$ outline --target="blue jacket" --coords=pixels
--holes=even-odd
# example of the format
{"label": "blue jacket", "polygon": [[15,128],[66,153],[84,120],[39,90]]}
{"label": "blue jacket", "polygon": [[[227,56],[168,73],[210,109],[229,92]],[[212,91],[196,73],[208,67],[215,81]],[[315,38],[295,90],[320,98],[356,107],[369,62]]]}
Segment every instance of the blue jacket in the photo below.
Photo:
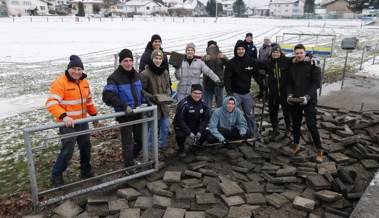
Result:
{"label": "blue jacket", "polygon": [[196,134],[198,132],[203,133],[207,126],[210,118],[210,112],[206,102],[201,99],[200,101],[196,102],[190,97],[192,96],[188,96],[178,103],[174,120],[174,128],[177,128],[189,135],[192,133]]}
{"label": "blue jacket", "polygon": [[213,112],[209,125],[209,129],[210,133],[214,136],[221,142],[225,139],[224,136],[218,131],[231,130],[235,128],[238,128],[240,134],[246,134],[247,128],[247,123],[242,113],[239,108],[235,108],[230,114],[227,110],[227,102],[231,99],[233,99],[236,103],[236,101],[235,97],[231,96],[227,96],[223,101],[222,107],[218,108]]}
{"label": "blue jacket", "polygon": [[246,40],[244,40],[247,45],[247,49],[246,52],[247,56],[248,56],[256,60],[257,60],[257,49],[252,40],[249,44]]}
{"label": "blue jacket", "polygon": [[116,112],[122,111],[126,111],[127,105],[134,109],[142,104],[146,102],[142,95],[142,85],[139,73],[133,68],[131,71],[125,71],[121,65],[107,78],[107,83],[103,90],[103,100],[108,106],[112,106]]}
{"label": "blue jacket", "polygon": [[[141,57],[140,62],[139,69],[139,73],[140,73],[144,70],[145,70],[146,65],[147,65],[149,60],[151,59],[151,55],[154,49],[152,46],[151,42],[148,42],[145,48],[145,50]],[[164,53],[163,48],[160,48],[160,49],[163,53],[164,58],[163,59],[165,67],[168,73],[169,73],[169,67],[167,55]],[[170,79],[170,83],[171,85],[171,81]]]}

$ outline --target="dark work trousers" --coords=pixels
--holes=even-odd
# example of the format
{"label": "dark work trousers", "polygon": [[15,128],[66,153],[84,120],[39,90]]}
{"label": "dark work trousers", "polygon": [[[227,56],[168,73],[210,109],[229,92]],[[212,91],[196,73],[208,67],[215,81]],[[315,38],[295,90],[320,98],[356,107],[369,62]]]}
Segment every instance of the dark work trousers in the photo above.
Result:
{"label": "dark work trousers", "polygon": [[121,127],[121,133],[122,149],[122,153],[124,162],[124,166],[127,167],[133,166],[134,164],[133,158],[137,158],[139,153],[142,149],[142,124],[135,124],[133,125],[132,125]]}
{"label": "dark work trousers", "polygon": [[[178,148],[179,147],[184,147],[185,138],[189,136],[183,131],[178,128],[175,128],[176,140]],[[208,130],[205,130],[202,134],[199,140],[198,141],[200,145],[207,139],[207,135],[209,134],[210,135]],[[198,132],[194,133],[196,135],[197,133]]]}
{"label": "dark work trousers", "polygon": [[303,114],[303,110],[305,116],[307,127],[312,137],[314,144],[315,145],[317,149],[322,149],[321,144],[320,135],[318,131],[316,117],[317,111],[317,107],[316,109],[317,104],[309,102],[306,106],[302,106],[298,104],[292,105],[290,109],[292,118],[293,130],[294,143],[299,145],[301,131],[300,133],[300,131]]}
{"label": "dark work trousers", "polygon": [[289,127],[290,127],[290,119],[291,121],[290,115],[289,106],[287,102],[287,97],[285,96],[281,96],[269,95],[268,98],[268,104],[270,119],[271,123],[273,128],[276,129],[278,128],[278,120],[279,104],[282,108],[283,115],[284,117],[285,125]]}
{"label": "dark work trousers", "polygon": [[[239,131],[237,128],[235,128],[231,130],[225,130],[219,131],[224,137],[226,139],[230,141],[239,140],[241,139]],[[211,134],[209,134],[207,138],[207,141],[209,144],[218,143],[219,141],[216,137]]]}
{"label": "dark work trousers", "polygon": [[[264,92],[264,88],[260,86],[259,87],[259,95],[262,96],[263,99]],[[261,73],[260,71],[260,75],[264,84],[267,85],[265,81],[266,73],[265,74],[261,74]]]}

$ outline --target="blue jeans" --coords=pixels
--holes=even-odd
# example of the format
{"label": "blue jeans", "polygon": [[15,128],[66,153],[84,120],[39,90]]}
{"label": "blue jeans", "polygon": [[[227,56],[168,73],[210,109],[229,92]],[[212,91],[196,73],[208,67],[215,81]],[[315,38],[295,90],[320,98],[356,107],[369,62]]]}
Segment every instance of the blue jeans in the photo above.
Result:
{"label": "blue jeans", "polygon": [[[91,154],[91,149],[90,134],[86,134],[67,138],[61,139],[62,147],[54,165],[52,169],[52,175],[57,178],[62,176],[63,172],[67,169],[68,163],[72,158],[74,150],[75,144],[78,143],[78,147],[80,151],[80,164],[81,174],[83,175],[91,172],[92,168],[90,164]],[[84,123],[82,124],[75,124],[75,128],[71,128],[63,127],[59,128],[60,134],[64,134],[73,133],[80,131],[89,130],[88,123]]]}
{"label": "blue jeans", "polygon": [[[207,105],[209,108],[211,112],[212,108],[213,97],[215,94],[214,88],[213,90],[209,90],[203,89],[203,99],[207,104]],[[223,100],[224,94],[224,89],[222,88],[220,92],[221,94],[221,101]],[[217,99],[215,99],[216,103],[216,107],[217,105]],[[222,101],[221,104],[222,106]]]}
{"label": "blue jeans", "polygon": [[253,97],[251,93],[243,94],[233,93],[233,95],[236,99],[235,107],[237,108],[241,105],[248,125],[251,135],[256,137],[257,138],[261,138],[261,136],[259,132],[255,118],[254,111],[254,104]]}
{"label": "blue jeans", "polygon": [[[160,131],[158,142],[159,147],[162,148],[166,147],[167,143],[169,128],[170,122],[169,117],[165,118],[162,112],[160,119],[158,119],[158,124]],[[152,124],[153,123],[149,122],[149,126],[148,137],[149,137],[148,146],[151,151],[152,148],[152,132],[151,134],[152,128]]]}

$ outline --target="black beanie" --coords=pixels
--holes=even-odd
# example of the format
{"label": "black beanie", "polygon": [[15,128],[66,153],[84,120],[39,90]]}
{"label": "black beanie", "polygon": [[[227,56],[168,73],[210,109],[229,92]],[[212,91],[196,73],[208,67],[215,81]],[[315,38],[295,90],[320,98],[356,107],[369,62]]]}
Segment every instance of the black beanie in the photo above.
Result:
{"label": "black beanie", "polygon": [[209,40],[211,41],[208,41],[207,46],[208,47],[212,44],[217,45],[217,42],[213,40]]}
{"label": "black beanie", "polygon": [[203,91],[202,88],[201,84],[192,84],[191,88],[191,92],[198,90],[199,91]]}
{"label": "black beanie", "polygon": [[247,33],[245,37],[246,39],[248,36],[253,37],[253,34],[251,33]]}
{"label": "black beanie", "polygon": [[123,62],[121,61],[128,57],[132,59],[133,61],[133,56],[132,52],[128,49],[123,49],[119,54],[119,63]]}
{"label": "black beanie", "polygon": [[277,43],[272,43],[271,46],[271,52],[276,51],[277,51],[281,52],[281,48],[279,44]]}
{"label": "black beanie", "polygon": [[81,57],[79,57],[76,55],[71,55],[69,59],[70,59],[70,61],[68,65],[67,69],[74,67],[81,67],[84,71],[84,67],[82,62],[80,58]]}
{"label": "black beanie", "polygon": [[161,37],[157,34],[153,34],[155,35],[152,35],[151,39],[151,43],[155,41],[156,40],[160,40],[162,43],[162,41]]}

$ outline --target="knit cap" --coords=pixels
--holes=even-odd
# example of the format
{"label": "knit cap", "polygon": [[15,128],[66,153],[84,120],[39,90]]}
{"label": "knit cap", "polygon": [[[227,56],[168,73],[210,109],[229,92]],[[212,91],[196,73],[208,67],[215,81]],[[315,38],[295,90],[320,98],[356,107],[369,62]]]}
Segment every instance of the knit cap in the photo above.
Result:
{"label": "knit cap", "polygon": [[207,42],[207,47],[208,47],[212,44],[217,45],[217,42],[213,40],[211,40]]}
{"label": "knit cap", "polygon": [[201,84],[192,84],[191,88],[191,92],[196,91],[201,91],[202,92],[203,91],[202,88]]}
{"label": "knit cap", "polygon": [[186,53],[188,48],[192,48],[195,52],[196,48],[194,43],[189,43],[186,45],[185,52]]}
{"label": "knit cap", "polygon": [[123,49],[119,54],[119,63],[123,62],[121,61],[128,57],[132,59],[133,61],[133,56],[132,51],[131,51],[128,49]]}
{"label": "knit cap", "polygon": [[152,52],[151,59],[154,59],[154,57],[159,56],[163,59],[163,52],[161,50],[157,49],[156,49]]}
{"label": "knit cap", "polygon": [[253,34],[249,32],[249,33],[246,34],[245,38],[249,37],[247,36],[253,37]]}
{"label": "knit cap", "polygon": [[160,40],[162,43],[162,40],[160,36],[161,35],[155,34],[153,35],[152,35],[151,39],[151,43],[155,41],[156,40]]}
{"label": "knit cap", "polygon": [[281,52],[281,48],[279,44],[277,43],[272,43],[271,46],[271,52],[276,51],[277,51]]}
{"label": "knit cap", "polygon": [[67,69],[74,67],[81,67],[84,71],[84,66],[80,58],[81,57],[79,57],[76,55],[71,55],[69,59],[70,59],[70,61],[67,67]]}

